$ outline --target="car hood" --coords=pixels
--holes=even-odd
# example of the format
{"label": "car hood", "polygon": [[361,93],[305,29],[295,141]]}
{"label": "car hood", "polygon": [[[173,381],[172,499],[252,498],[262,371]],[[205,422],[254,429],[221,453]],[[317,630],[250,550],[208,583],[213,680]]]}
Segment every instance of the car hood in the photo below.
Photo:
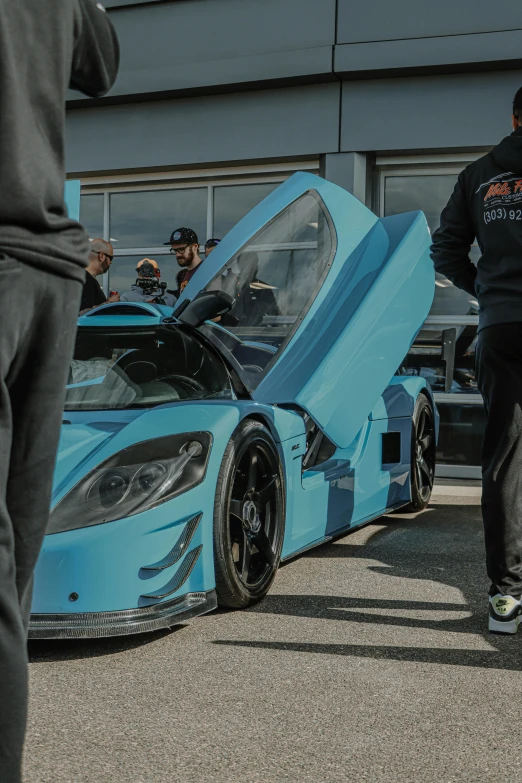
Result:
{"label": "car hood", "polygon": [[67,419],[63,421],[54,477],[53,499],[59,494],[64,484],[71,482],[76,474],[81,478],[83,465],[98,451],[134,420],[144,412],[132,409],[132,411],[104,413],[96,412],[77,414],[66,413]]}

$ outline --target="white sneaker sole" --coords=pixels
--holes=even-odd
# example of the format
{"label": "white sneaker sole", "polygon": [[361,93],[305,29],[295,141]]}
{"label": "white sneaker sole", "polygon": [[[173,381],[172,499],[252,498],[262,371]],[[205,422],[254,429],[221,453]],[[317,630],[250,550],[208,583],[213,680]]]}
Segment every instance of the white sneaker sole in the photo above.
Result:
{"label": "white sneaker sole", "polygon": [[520,620],[519,618],[511,621],[499,621],[494,619],[493,617],[489,616],[489,631],[494,633],[505,634],[510,634],[512,635],[517,633]]}

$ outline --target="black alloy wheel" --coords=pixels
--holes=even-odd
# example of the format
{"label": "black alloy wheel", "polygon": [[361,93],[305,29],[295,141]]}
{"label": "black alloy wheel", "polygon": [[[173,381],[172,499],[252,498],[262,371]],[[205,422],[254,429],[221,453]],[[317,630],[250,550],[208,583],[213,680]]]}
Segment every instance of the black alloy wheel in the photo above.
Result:
{"label": "black alloy wheel", "polygon": [[412,420],[411,465],[411,503],[400,511],[418,512],[426,508],[430,500],[434,482],[436,455],[435,430],[435,418],[433,408],[426,395],[420,393],[417,399]]}
{"label": "black alloy wheel", "polygon": [[283,544],[285,512],[283,472],[277,447],[268,429],[258,421],[246,420],[239,425],[228,444],[222,462],[217,484],[214,514],[214,544],[216,583],[219,606],[231,608],[243,608],[257,602],[266,595],[278,569]]}

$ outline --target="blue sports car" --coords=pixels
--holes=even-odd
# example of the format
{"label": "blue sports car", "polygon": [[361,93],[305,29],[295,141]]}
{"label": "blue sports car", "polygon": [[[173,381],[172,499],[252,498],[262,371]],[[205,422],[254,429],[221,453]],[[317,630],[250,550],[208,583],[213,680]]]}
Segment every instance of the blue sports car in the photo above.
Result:
{"label": "blue sports car", "polygon": [[428,313],[434,293],[434,273],[428,252],[430,237],[423,213],[416,212],[380,219],[342,188],[309,174],[300,172],[289,179],[242,219],[198,269],[173,310],[158,304],[109,304],[81,317],[68,385],[49,527],[36,571],[30,635],[34,638],[93,637],[135,633],[171,626],[218,607],[243,608],[265,597],[281,562],[401,506],[420,511],[430,501],[439,417],[424,378],[395,374]]}

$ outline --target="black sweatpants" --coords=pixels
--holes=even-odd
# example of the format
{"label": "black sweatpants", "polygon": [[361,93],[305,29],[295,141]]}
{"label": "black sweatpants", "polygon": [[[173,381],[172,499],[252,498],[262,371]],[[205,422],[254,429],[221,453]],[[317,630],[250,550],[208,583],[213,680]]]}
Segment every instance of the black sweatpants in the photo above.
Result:
{"label": "black sweatpants", "polygon": [[478,386],[484,398],[486,417],[486,424],[482,454],[483,489],[482,508],[485,536],[487,570],[491,583],[490,594],[503,593],[518,598],[522,597],[522,323],[512,323],[487,327],[479,333],[476,357]]}
{"label": "black sweatpants", "polygon": [[27,631],[31,605],[33,572],[41,546],[48,518],[56,453],[62,416],[64,391],[75,335],[82,284],[63,278],[0,255],[0,779],[2,783],[19,783],[21,776],[21,762],[27,710]]}

